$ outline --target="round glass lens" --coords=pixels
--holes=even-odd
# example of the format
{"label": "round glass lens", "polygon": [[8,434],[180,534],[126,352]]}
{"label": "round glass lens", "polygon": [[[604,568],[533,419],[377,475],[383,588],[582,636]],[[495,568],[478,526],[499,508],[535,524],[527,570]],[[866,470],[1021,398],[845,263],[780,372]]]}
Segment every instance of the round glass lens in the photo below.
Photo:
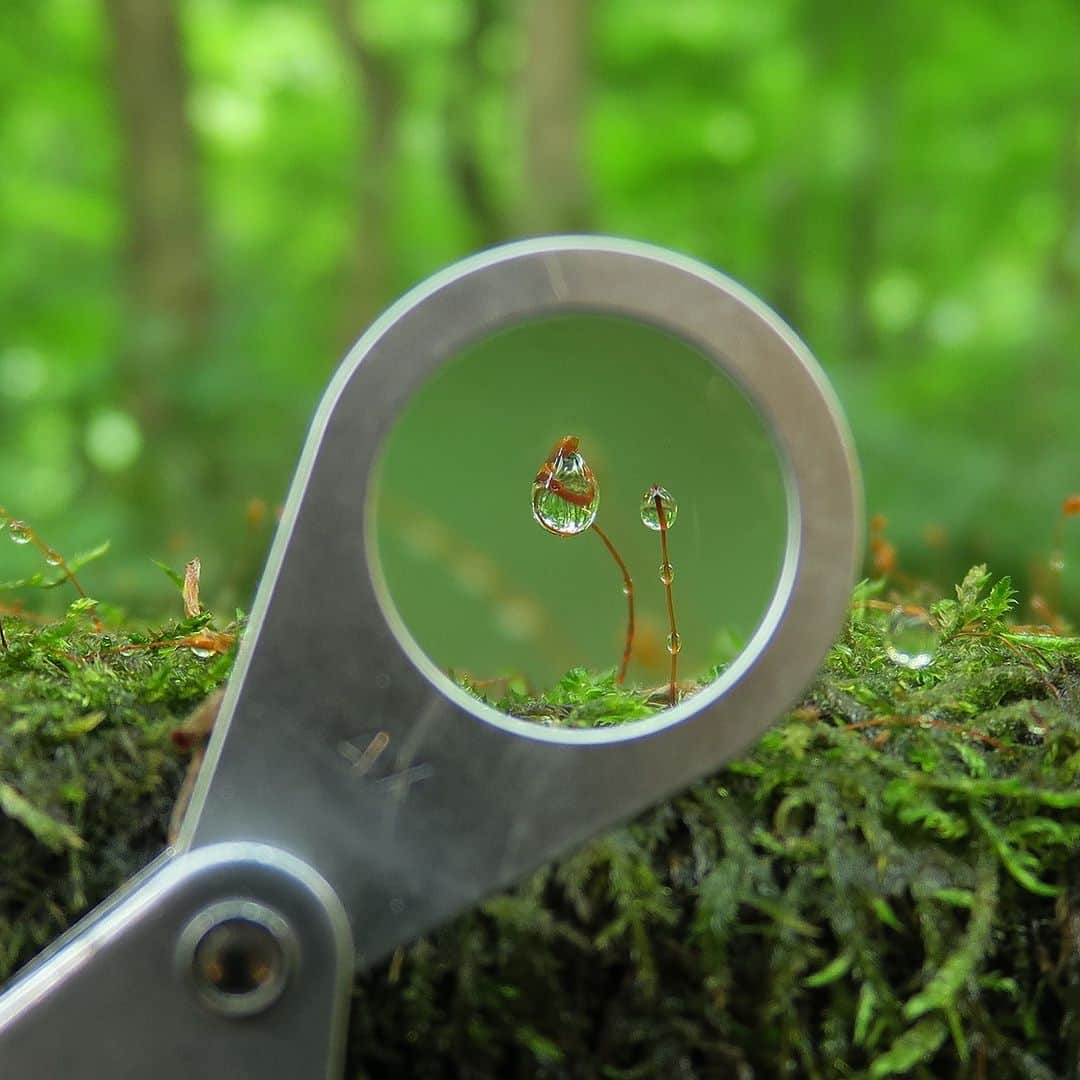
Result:
{"label": "round glass lens", "polygon": [[583,312],[514,325],[476,342],[449,361],[408,401],[383,446],[372,496],[375,549],[388,600],[421,650],[447,676],[504,711],[554,725],[604,724],[637,718],[691,695],[717,678],[746,645],[775,594],[788,538],[788,511],[784,472],[772,438],[760,415],[734,381],[694,346],[658,328],[633,320]]}

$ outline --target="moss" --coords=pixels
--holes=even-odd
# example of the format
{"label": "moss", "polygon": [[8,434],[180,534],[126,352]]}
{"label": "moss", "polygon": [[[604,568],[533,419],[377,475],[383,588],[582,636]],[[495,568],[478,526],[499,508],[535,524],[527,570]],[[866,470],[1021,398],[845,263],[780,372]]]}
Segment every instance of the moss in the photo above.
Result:
{"label": "moss", "polygon": [[203,615],[144,632],[106,627],[92,613],[94,604],[77,601],[64,620],[41,625],[10,617],[3,620],[7,648],[0,649],[0,979],[5,977],[164,848],[167,821],[186,766],[169,737],[192,708],[228,675],[232,660],[229,637],[208,631],[209,616]]}
{"label": "moss", "polygon": [[[1012,590],[978,568],[934,610],[943,635],[933,663],[917,672],[889,662],[876,590],[860,586],[851,619],[804,699],[746,754],[723,770],[407,948],[357,982],[350,1042],[350,1076],[508,1077],[886,1076],[1059,1077],[1075,1075],[1080,1054],[1080,639],[1031,634],[1006,626]],[[0,659],[0,973],[6,973],[155,852],[183,768],[167,737],[181,714],[226,674],[229,656],[197,657],[184,645],[205,623],[193,620],[164,629],[154,649],[130,633],[99,632],[76,613],[57,626],[35,627],[7,620],[10,647]],[[507,688],[501,706],[548,724],[619,723],[653,711],[663,702],[615,687],[611,677],[575,670],[541,700]]]}

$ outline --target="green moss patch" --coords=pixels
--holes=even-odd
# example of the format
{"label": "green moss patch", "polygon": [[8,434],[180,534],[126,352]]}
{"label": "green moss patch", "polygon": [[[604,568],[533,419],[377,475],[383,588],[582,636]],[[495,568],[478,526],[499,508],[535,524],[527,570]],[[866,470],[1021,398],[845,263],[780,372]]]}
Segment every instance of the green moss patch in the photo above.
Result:
{"label": "green moss patch", "polygon": [[[1080,639],[1010,628],[1011,589],[977,567],[951,597],[932,606],[941,639],[930,665],[913,671],[888,660],[882,602],[860,586],[851,619],[805,698],[746,754],[716,774],[396,954],[392,961],[358,980],[350,1039],[350,1076],[587,1077],[923,1076],[1062,1077],[1075,1075],[1080,1050]],[[0,975],[6,975],[157,851],[185,763],[169,736],[189,709],[228,674],[230,655],[197,655],[189,645],[207,624],[205,616],[146,635],[97,629],[77,610],[61,623],[41,627],[5,618],[9,647],[0,656]],[[509,711],[549,724],[619,723],[662,706],[655,696],[616,688],[610,676],[575,670],[542,699],[505,687],[498,703]]]}

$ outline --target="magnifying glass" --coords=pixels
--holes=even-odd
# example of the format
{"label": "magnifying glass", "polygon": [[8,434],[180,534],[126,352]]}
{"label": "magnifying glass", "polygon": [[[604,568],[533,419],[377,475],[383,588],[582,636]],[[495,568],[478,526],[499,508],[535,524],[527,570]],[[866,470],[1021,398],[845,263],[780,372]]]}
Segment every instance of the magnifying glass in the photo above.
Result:
{"label": "magnifying glass", "polygon": [[[177,848],[149,877],[91,917],[69,944],[0,999],[0,1046],[28,1067],[63,1049],[57,1033],[72,1016],[100,1031],[115,1022],[103,988],[155,983],[122,1017],[128,1030],[152,1032],[157,1058],[182,1060],[193,1045],[219,1065],[235,1059],[288,1071],[285,1046],[303,1047],[303,1074],[332,1074],[340,1055],[350,975],[569,847],[711,771],[761,733],[810,680],[846,615],[859,549],[860,491],[850,438],[832,393],[808,350],[779,318],[734,282],[702,264],[657,248],[603,237],[553,237],[511,244],[468,259],[415,288],[361,337],[326,391],[306,444]],[[189,983],[216,965],[215,943],[232,942],[227,971],[244,974],[195,996]],[[128,1038],[103,1041],[98,1076],[145,1060]],[[274,957],[273,980],[248,978],[260,956]],[[325,1045],[326,1069],[313,1067],[312,1045]],[[583,686],[602,707],[577,709]]]}
{"label": "magnifying glass", "polygon": [[[455,287],[475,293],[482,306],[456,305],[437,352],[396,361],[396,372],[423,367],[382,438],[366,503],[367,555],[381,608],[419,670],[468,708],[458,689],[550,728],[612,727],[630,715],[687,702],[686,714],[728,696],[768,651],[774,664],[787,645],[774,632],[789,626],[809,581],[828,575],[834,602],[819,598],[796,615],[812,671],[849,595],[856,547],[857,490],[847,434],[815,363],[782,322],[736,285],[703,266],[639,244],[578,238],[511,245],[462,265]],[[625,696],[580,711],[565,707],[574,687],[597,694],[616,686],[635,691],[641,710],[628,709]],[[804,668],[799,648],[782,666]],[[556,702],[544,708],[544,691],[559,687]],[[826,628],[813,647],[814,623]]]}
{"label": "magnifying glass", "polygon": [[[180,841],[186,848],[240,836],[284,847],[326,873],[346,905],[365,910],[360,953],[372,960],[445,915],[559,850],[713,769],[762,731],[810,680],[847,611],[858,551],[860,496],[851,443],[834,398],[809,351],[775,315],[731,280],[699,263],[646,245],[602,237],[532,239],[483,253],[438,274],[391,308],[356,345],[335,377],[315,418],[253,611],[251,623]],[[670,561],[682,646],[675,698],[630,723],[570,726],[512,715],[475,684],[506,676],[541,696],[571,670],[615,678],[625,649],[626,611],[622,576],[604,546],[585,533],[559,537],[536,522],[533,490],[555,443],[573,436],[600,491],[595,518],[636,580],[637,626],[622,686],[648,694],[668,684],[668,607],[660,564]],[[655,484],[672,494],[668,560],[641,515],[643,496]],[[318,801],[282,816],[278,792],[319,791]],[[369,825],[342,832],[343,811]]]}
{"label": "magnifying glass", "polygon": [[[646,245],[604,238],[558,237],[516,243],[475,256],[433,277],[391,308],[356,345],[335,377],[314,421],[252,614],[251,623],[180,841],[186,848],[242,836],[283,847],[321,869],[348,907],[364,911],[359,952],[371,960],[554,853],[716,767],[761,732],[810,680],[847,611],[858,551],[860,496],[850,439],[832,393],[807,349],[777,317],[733,281],[699,263]],[[561,537],[538,525],[531,496],[555,443],[573,436],[600,490],[596,519],[636,580],[637,626],[623,685],[646,695],[668,685],[668,607],[659,564],[671,561],[681,647],[676,697],[629,723],[570,726],[513,715],[475,683],[513,677],[540,696],[574,668],[599,677],[617,675],[625,647],[626,613],[621,574],[603,545],[585,533]],[[668,561],[641,516],[642,496],[655,484],[670,492],[678,507],[668,529]],[[279,792],[319,791],[319,800],[282,816]],[[366,825],[342,831],[343,812]]]}

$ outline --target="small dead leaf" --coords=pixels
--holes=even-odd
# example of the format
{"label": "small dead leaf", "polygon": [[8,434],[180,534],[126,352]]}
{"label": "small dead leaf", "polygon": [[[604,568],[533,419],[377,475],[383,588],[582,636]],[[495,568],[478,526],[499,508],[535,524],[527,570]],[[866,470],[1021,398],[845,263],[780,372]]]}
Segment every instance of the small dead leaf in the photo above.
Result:
{"label": "small dead leaf", "polygon": [[201,562],[197,557],[186,563],[182,591],[185,617],[189,618],[197,616],[201,613],[199,594],[199,587],[201,568]]}

